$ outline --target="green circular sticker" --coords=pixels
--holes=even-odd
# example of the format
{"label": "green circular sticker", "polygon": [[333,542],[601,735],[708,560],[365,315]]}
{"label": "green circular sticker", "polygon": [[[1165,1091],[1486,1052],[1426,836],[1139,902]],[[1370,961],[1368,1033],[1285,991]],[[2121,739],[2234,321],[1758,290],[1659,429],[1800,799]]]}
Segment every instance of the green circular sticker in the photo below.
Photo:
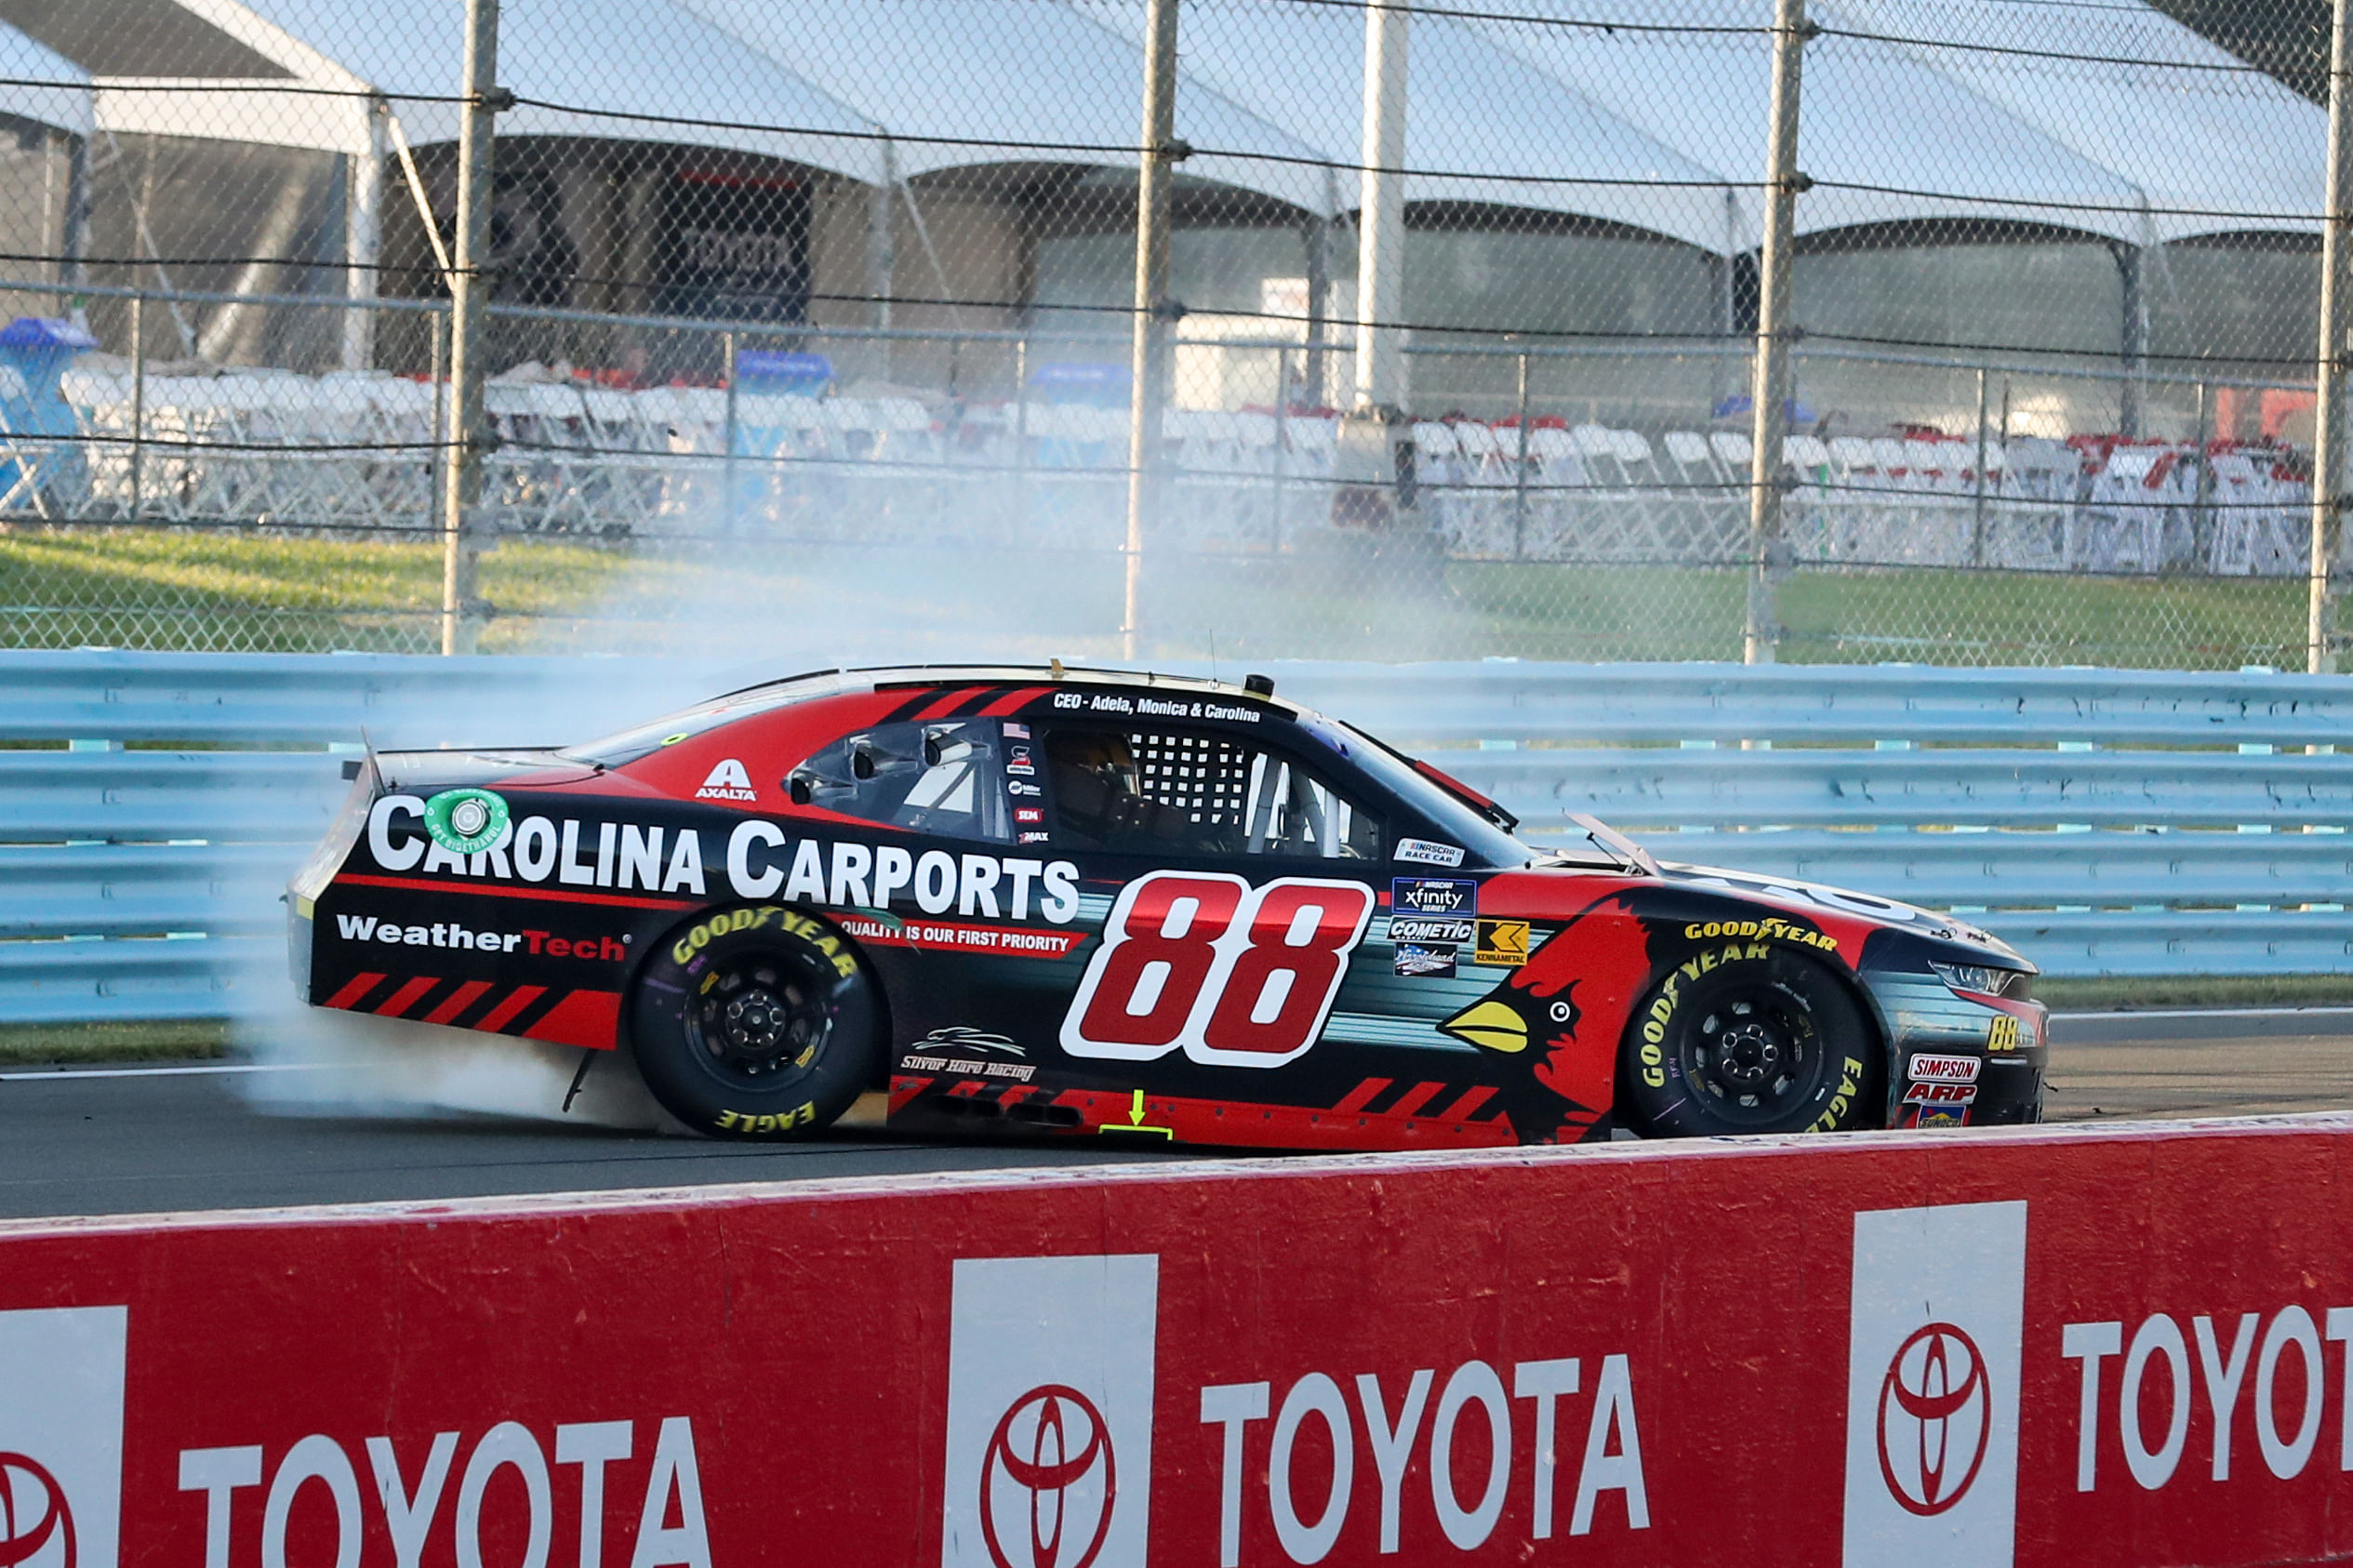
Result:
{"label": "green circular sticker", "polygon": [[445,791],[427,800],[423,816],[427,832],[435,844],[454,854],[469,855],[487,850],[499,841],[511,822],[508,804],[500,795],[489,791],[469,788]]}

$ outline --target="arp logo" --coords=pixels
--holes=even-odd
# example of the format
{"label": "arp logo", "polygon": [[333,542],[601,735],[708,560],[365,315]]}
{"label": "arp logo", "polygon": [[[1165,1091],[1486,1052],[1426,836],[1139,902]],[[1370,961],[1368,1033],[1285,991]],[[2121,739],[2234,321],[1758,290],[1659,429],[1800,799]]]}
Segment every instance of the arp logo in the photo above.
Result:
{"label": "arp logo", "polygon": [[954,1266],[941,1560],[944,1568],[1103,1568],[1145,1561],[1150,1485],[1158,1263],[1156,1255],[959,1259]]}
{"label": "arp logo", "polygon": [[0,1568],[115,1568],[118,1553],[127,1308],[100,1307],[0,1311]]}
{"label": "arp logo", "polygon": [[1844,1562],[1848,1568],[2009,1568],[2014,1559],[2027,1203],[1993,1203],[1859,1213],[1854,1217],[1844,1508]]}

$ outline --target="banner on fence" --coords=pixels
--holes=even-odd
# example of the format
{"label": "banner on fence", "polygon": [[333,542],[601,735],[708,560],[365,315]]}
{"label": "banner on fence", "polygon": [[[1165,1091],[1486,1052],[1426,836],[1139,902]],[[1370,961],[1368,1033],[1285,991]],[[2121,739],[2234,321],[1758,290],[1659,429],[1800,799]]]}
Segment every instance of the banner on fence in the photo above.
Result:
{"label": "banner on fence", "polygon": [[1371,1561],[1908,1564],[2214,1564],[2321,1561],[2353,1548],[2352,1250],[2341,1166],[2353,1150],[2353,1117],[2225,1126],[1297,1162],[721,1189],[700,1192],[0,1227],[0,1560],[17,1568],[163,1564],[738,1568],[777,1561],[986,1568],[1232,1568]]}

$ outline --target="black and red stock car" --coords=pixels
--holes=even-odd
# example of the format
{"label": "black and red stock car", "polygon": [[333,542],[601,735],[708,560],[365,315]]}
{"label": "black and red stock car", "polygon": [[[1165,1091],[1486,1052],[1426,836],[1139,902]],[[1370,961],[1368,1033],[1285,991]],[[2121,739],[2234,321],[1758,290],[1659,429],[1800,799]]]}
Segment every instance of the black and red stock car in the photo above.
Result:
{"label": "black and red stock car", "polygon": [[289,891],[295,983],[312,1004],[632,1055],[653,1094],[690,1126],[721,1136],[794,1136],[856,1115],[906,1131],[1098,1135],[1296,1149],[1376,1149],[1564,1142],[1602,1136],[2029,1122],[2039,1119],[2047,1034],[2026,960],[1963,924],[1871,897],[1655,861],[1597,822],[1569,849],[1531,847],[1495,803],[1356,730],[1280,699],[1259,676],[1243,685],[1055,668],[829,671],[764,684],[580,747],[371,754],[335,828]]}

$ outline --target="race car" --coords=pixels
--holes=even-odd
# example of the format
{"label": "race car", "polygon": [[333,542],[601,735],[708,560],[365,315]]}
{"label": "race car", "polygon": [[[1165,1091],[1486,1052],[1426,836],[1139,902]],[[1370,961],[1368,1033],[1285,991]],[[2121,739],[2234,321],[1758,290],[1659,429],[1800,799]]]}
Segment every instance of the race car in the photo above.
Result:
{"label": "race car", "polygon": [[1303,1149],[1384,1149],[2038,1121],[2046,1053],[2046,1010],[2030,996],[2035,967],[2004,944],[1949,917],[1814,884],[1668,864],[1589,817],[1550,847],[1524,842],[1509,812],[1437,768],[1274,694],[1273,686],[1068,668],[831,670],[759,684],[581,746],[370,753],[332,831],[288,891],[294,984],[311,1004],[629,1055],[659,1104],[691,1128],[727,1138],[796,1138],[844,1121],[911,1133],[1061,1135]]}

